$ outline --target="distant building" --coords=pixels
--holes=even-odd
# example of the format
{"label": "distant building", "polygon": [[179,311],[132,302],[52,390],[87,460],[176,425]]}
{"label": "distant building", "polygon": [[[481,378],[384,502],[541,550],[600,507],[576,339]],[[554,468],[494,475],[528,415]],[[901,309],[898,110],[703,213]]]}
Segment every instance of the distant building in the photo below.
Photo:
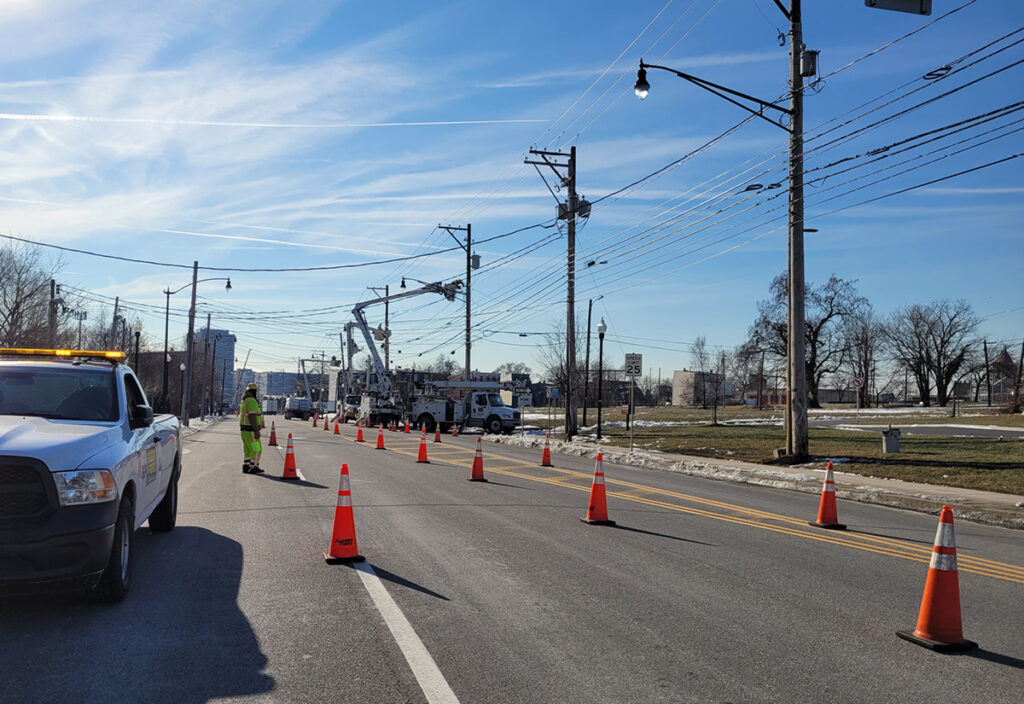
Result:
{"label": "distant building", "polygon": [[259,388],[260,395],[272,396],[277,395],[286,396],[290,396],[294,394],[298,385],[299,375],[294,372],[278,372],[257,372],[255,375],[255,382]]}
{"label": "distant building", "polygon": [[714,372],[706,372],[685,370],[673,372],[672,389],[672,406],[699,406],[712,405],[717,390],[720,405],[733,396],[733,387],[732,383],[724,381],[720,375]]}
{"label": "distant building", "polygon": [[256,371],[246,368],[241,368],[234,371],[234,378],[236,383],[232,385],[232,391],[230,395],[234,398],[239,398],[246,387],[250,384],[256,382]]}
{"label": "distant building", "polygon": [[[213,360],[215,373],[218,379],[223,381],[224,394],[228,397],[235,396],[235,374],[234,365],[235,357],[236,337],[227,330],[210,328],[207,339],[207,329],[204,327],[195,333],[195,340],[202,345],[208,338],[210,347],[210,353],[215,355]],[[243,387],[236,389],[239,395]],[[213,348],[216,341],[216,349]]]}

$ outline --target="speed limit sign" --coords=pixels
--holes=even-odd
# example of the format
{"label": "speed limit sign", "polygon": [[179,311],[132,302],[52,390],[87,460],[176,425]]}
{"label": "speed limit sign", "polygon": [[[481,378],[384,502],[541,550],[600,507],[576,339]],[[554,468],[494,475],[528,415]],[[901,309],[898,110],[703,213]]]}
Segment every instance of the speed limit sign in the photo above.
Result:
{"label": "speed limit sign", "polygon": [[642,354],[634,353],[627,353],[625,357],[625,375],[628,377],[638,377],[642,375]]}

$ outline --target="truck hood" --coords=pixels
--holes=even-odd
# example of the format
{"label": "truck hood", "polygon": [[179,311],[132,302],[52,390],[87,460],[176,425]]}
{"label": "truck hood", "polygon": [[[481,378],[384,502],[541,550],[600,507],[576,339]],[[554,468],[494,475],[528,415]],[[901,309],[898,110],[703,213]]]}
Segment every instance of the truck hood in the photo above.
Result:
{"label": "truck hood", "polygon": [[108,424],[82,423],[59,421],[33,416],[22,416],[0,415],[0,454],[35,458],[42,461],[53,471],[76,469],[82,462],[116,441],[120,433],[119,427]]}

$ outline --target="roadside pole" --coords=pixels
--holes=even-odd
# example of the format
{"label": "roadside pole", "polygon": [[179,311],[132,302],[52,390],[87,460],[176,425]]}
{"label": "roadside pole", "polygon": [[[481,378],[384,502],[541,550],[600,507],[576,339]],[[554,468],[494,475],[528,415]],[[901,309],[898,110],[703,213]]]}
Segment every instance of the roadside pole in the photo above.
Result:
{"label": "roadside pole", "polygon": [[630,383],[629,392],[629,398],[627,410],[627,422],[630,432],[630,452],[633,452],[633,426],[635,422],[632,418],[634,399],[633,392],[636,378],[642,374],[642,354],[634,353],[627,353],[625,357],[625,374]]}

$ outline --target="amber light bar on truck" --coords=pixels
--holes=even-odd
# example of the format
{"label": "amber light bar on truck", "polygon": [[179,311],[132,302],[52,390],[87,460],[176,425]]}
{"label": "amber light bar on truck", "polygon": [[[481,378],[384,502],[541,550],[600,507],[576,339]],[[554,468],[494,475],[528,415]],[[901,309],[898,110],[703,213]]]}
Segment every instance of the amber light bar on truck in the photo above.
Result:
{"label": "amber light bar on truck", "polygon": [[25,348],[0,348],[0,356],[75,357],[98,357],[116,361],[123,360],[125,356],[124,352],[113,350],[81,350],[59,349]]}

